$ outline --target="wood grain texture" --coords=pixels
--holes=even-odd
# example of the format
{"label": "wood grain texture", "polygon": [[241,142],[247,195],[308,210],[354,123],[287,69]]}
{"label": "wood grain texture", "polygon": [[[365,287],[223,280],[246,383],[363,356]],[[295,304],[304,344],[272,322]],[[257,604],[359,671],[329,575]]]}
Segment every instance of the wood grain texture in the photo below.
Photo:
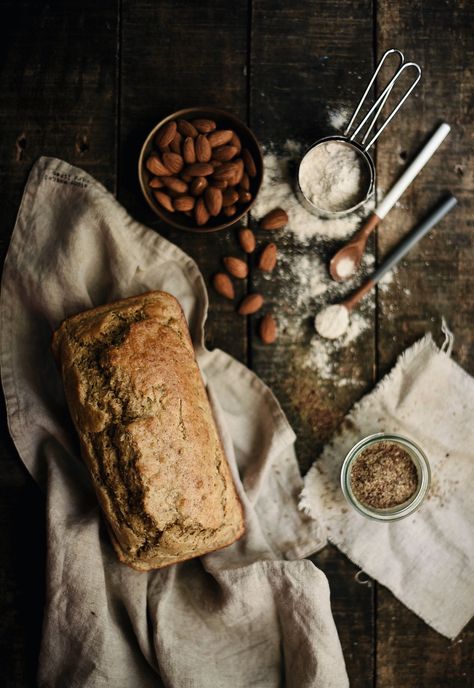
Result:
{"label": "wood grain texture", "polygon": [[[16,1],[3,1],[0,5],[2,19],[0,39],[1,53],[0,88],[2,95],[0,114],[0,201],[2,209],[0,238],[2,258],[6,252],[27,175],[34,161],[41,155],[58,156],[84,168],[113,190],[115,186],[115,149],[117,14],[117,0],[106,0],[100,3],[84,0],[80,3]],[[2,401],[0,443],[0,589],[1,593],[0,620],[0,666],[3,686],[18,688],[36,685],[35,675],[40,636],[44,595],[44,561],[45,557],[43,497],[20,461],[9,437]]]}
{"label": "wood grain texture", "polygon": [[[409,100],[389,131],[380,140],[377,153],[377,168],[380,186],[386,191],[404,166],[440,121],[445,120],[452,126],[451,134],[378,229],[379,252],[381,257],[424,216],[448,189],[458,197],[459,205],[426,237],[413,249],[396,272],[394,284],[389,291],[378,290],[378,347],[379,375],[389,369],[400,352],[427,331],[432,331],[438,342],[442,341],[440,330],[441,317],[445,317],[455,336],[453,356],[469,373],[474,373],[474,311],[472,301],[474,290],[474,246],[472,230],[473,201],[472,196],[474,154],[472,148],[473,117],[472,102],[474,43],[472,32],[474,9],[471,3],[444,3],[433,0],[423,2],[379,0],[377,14],[377,42],[379,51],[393,45],[404,51],[406,59],[418,61],[425,73],[413,99]],[[453,642],[436,633],[405,608],[388,590],[379,585],[377,597],[377,642],[376,649],[377,687],[388,688],[395,686],[464,687],[472,684],[473,675],[474,622]]]}
{"label": "wood grain texture", "polygon": [[[245,121],[247,114],[247,2],[229,3],[224,0],[182,3],[177,13],[174,0],[133,2],[126,0],[122,2],[121,59],[121,99],[120,116],[121,145],[119,198],[135,217],[154,228],[179,246],[195,259],[209,287],[213,273],[222,270],[221,257],[228,255],[242,256],[234,231],[228,230],[202,236],[170,229],[160,223],[141,197],[136,170],[136,163],[141,146],[148,133],[161,118],[181,108],[196,106],[216,106],[228,110]],[[221,347],[245,363],[247,354],[247,328],[245,319],[236,315],[234,305],[209,288],[210,310],[206,330],[208,347]],[[245,281],[236,281],[236,304],[245,292]]]}
{"label": "wood grain texture", "polygon": [[[250,77],[250,120],[257,137],[266,145],[272,144],[280,152],[285,141],[291,138],[307,147],[321,136],[334,132],[330,127],[330,110],[353,109],[372,68],[372,2],[330,2],[253,0]],[[254,268],[251,272],[250,289],[265,294],[264,312],[272,312],[279,322],[280,335],[273,346],[264,346],[256,335],[259,317],[252,317],[252,366],[273,390],[281,403],[298,437],[297,450],[301,468],[305,473],[352,403],[371,385],[375,357],[373,328],[369,327],[352,346],[331,354],[332,363],[336,373],[333,379],[324,379],[317,364],[308,359],[311,342],[314,337],[313,318],[318,309],[327,302],[327,294],[302,302],[299,293],[298,266],[293,277],[288,278],[293,265],[299,266],[302,257],[310,261],[317,255],[326,263],[339,243],[314,237],[306,244],[289,232],[273,232],[271,238],[278,245],[279,263],[270,278]],[[353,578],[357,569],[335,549],[329,548],[312,559],[328,574],[333,609],[347,663],[351,686],[365,688],[373,681],[373,587],[358,585]],[[369,298],[363,309],[369,320],[373,321],[373,299]],[[259,243],[269,240],[268,233],[257,231]],[[337,386],[335,379],[348,379],[348,384]]]}

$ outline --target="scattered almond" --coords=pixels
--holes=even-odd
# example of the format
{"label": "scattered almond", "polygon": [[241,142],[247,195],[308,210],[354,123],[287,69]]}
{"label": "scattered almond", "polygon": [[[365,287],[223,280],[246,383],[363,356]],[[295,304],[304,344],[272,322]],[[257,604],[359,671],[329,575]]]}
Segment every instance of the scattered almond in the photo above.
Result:
{"label": "scattered almond", "polygon": [[261,320],[259,328],[259,332],[261,339],[264,344],[270,344],[274,343],[277,337],[277,327],[276,322],[272,315],[266,314]]}
{"label": "scattered almond", "polygon": [[213,148],[224,145],[230,142],[233,135],[233,131],[229,130],[218,130],[213,132],[209,134],[208,139],[211,146]]}
{"label": "scattered almond", "polygon": [[192,137],[188,136],[184,140],[182,147],[183,156],[184,160],[188,165],[192,164],[196,162],[196,156],[194,140]]}
{"label": "scattered almond", "polygon": [[202,194],[208,185],[207,179],[204,177],[194,177],[190,187],[191,194],[194,196],[198,196]]}
{"label": "scattered almond", "polygon": [[175,121],[169,121],[160,128],[156,137],[156,142],[157,146],[162,147],[166,147],[171,143],[175,136],[177,129],[177,125]]}
{"label": "scattered almond", "polygon": [[217,293],[231,300],[234,298],[235,294],[234,287],[228,275],[224,273],[216,273],[213,278],[213,286]]}
{"label": "scattered almond", "polygon": [[202,134],[205,134],[214,131],[216,128],[216,122],[209,119],[201,118],[199,119],[192,120],[191,124],[195,127],[196,130]]}
{"label": "scattered almond", "polygon": [[153,194],[156,199],[164,208],[170,212],[174,212],[174,208],[173,205],[172,200],[169,195],[161,191],[154,191]]}
{"label": "scattered almond", "polygon": [[242,315],[248,315],[252,314],[256,312],[262,307],[264,300],[262,296],[258,293],[254,293],[246,296],[241,303],[239,308],[238,313]]}
{"label": "scattered almond", "polygon": [[213,186],[208,186],[204,193],[205,203],[210,215],[214,217],[218,215],[222,209],[223,199],[223,195],[221,190]]}
{"label": "scattered almond", "polygon": [[284,210],[280,208],[276,208],[268,213],[260,222],[261,229],[268,230],[275,230],[280,229],[285,226],[288,222],[288,215]]}
{"label": "scattered almond", "polygon": [[163,164],[157,155],[152,155],[147,158],[146,165],[147,169],[155,176],[168,176],[172,174],[170,170]]}
{"label": "scattered almond", "polygon": [[239,279],[243,279],[247,277],[248,273],[248,266],[245,261],[234,257],[230,256],[223,258],[223,262],[226,268],[230,274]]}
{"label": "scattered almond", "polygon": [[204,199],[201,195],[197,200],[195,204],[194,211],[194,215],[196,223],[199,227],[205,225],[208,221],[210,216],[205,204]]}
{"label": "scattered almond", "polygon": [[212,156],[212,150],[208,140],[206,136],[200,133],[196,139],[195,145],[196,157],[198,162],[205,163],[210,161]]}
{"label": "scattered almond", "polygon": [[189,122],[183,119],[179,119],[177,123],[177,127],[179,132],[181,133],[183,137],[190,137],[194,138],[197,137],[198,133],[197,129]]}
{"label": "scattered almond", "polygon": [[195,198],[191,196],[183,195],[185,196],[180,196],[173,201],[173,206],[175,210],[183,212],[191,211],[194,207],[195,203]]}
{"label": "scattered almond", "polygon": [[162,157],[163,162],[166,167],[170,170],[172,174],[176,174],[180,172],[184,166],[184,161],[181,155],[174,153],[170,152],[168,153],[164,153]]}
{"label": "scattered almond", "polygon": [[256,241],[255,236],[251,229],[247,228],[242,228],[244,229],[240,229],[238,237],[239,237],[239,242],[243,250],[247,253],[253,253],[256,247]]}
{"label": "scattered almond", "polygon": [[275,243],[269,243],[263,250],[260,256],[258,264],[258,268],[263,271],[270,272],[274,269],[277,261],[277,248]]}

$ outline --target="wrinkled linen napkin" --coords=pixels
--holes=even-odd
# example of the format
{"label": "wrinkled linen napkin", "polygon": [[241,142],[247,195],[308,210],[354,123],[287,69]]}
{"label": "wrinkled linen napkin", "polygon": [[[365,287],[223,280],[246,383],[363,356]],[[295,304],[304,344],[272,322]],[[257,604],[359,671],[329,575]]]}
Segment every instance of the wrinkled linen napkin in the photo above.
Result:
{"label": "wrinkled linen napkin", "polygon": [[[300,505],[307,513],[325,521],[329,540],[372,577],[390,589],[394,595],[438,632],[453,639],[474,614],[474,379],[451,359],[452,336],[444,324],[446,339],[441,350],[436,347],[430,335],[424,337],[401,355],[393,370],[367,395],[355,405],[336,436],[307,474]],[[382,431],[405,435],[421,446],[429,460],[432,476],[430,492],[418,511],[402,520],[390,523],[373,522],[360,515],[346,503],[339,485],[340,467],[347,452],[361,437]]]}
{"label": "wrinkled linen napkin", "polygon": [[[4,269],[1,299],[1,367],[10,431],[23,462],[47,492],[47,594],[39,673],[40,686],[125,688],[159,686],[206,688],[273,687],[278,686],[336,688],[348,685],[343,657],[331,613],[327,578],[309,561],[297,561],[323,545],[318,523],[298,511],[297,499],[302,486],[293,446],[295,437],[271,391],[248,369],[221,351],[206,351],[202,340],[208,303],[204,281],[194,262],[175,246],[131,219],[110,193],[83,171],[57,159],[41,158],[33,167],[26,187]],[[103,303],[158,288],[176,295],[184,309],[225,449],[245,508],[247,530],[245,538],[224,550],[152,573],[139,573],[119,563],[104,528],[65,403],[62,387],[50,350],[51,333],[66,316]]]}

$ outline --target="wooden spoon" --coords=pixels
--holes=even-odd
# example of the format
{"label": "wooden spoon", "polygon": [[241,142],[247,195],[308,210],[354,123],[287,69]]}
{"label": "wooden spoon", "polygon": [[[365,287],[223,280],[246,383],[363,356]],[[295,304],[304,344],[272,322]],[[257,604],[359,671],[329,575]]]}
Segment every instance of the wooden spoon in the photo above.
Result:
{"label": "wooden spoon", "polygon": [[351,277],[355,271],[359,268],[368,238],[378,224],[386,215],[431,157],[449,133],[451,127],[446,123],[442,123],[417,155],[361,228],[348,243],[337,252],[330,261],[329,270],[331,277],[338,282],[344,281]]}

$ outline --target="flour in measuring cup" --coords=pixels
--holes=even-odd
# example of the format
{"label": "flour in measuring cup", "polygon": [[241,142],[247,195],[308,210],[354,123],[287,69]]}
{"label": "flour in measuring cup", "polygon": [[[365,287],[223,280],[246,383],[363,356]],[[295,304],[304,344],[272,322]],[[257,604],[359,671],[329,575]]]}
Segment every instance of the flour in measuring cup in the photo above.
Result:
{"label": "flour in measuring cup", "polygon": [[311,203],[321,210],[332,212],[344,211],[355,206],[364,198],[364,180],[361,167],[361,155],[351,147],[342,143],[330,141],[315,146],[306,154],[301,164],[299,175],[299,181],[302,192]]}

